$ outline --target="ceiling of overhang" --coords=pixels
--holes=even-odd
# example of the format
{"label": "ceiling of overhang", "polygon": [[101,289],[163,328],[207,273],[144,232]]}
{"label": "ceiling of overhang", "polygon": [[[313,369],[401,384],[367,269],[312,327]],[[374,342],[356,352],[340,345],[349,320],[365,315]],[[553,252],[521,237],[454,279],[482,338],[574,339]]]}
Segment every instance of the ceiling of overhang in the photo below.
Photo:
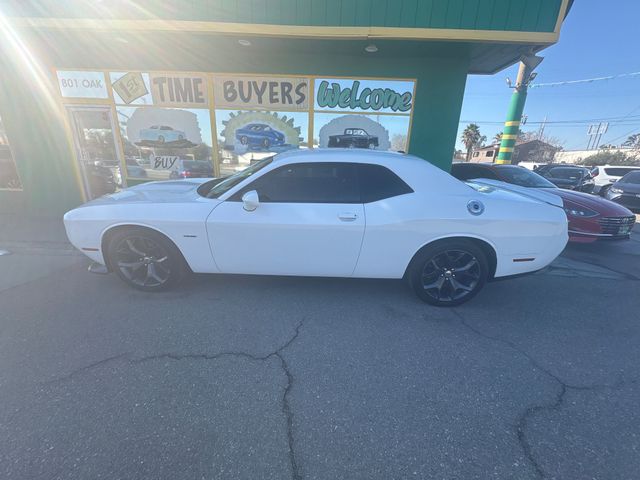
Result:
{"label": "ceiling of overhang", "polygon": [[[50,31],[30,32],[27,38],[31,38],[41,51],[52,63],[66,67],[101,64],[106,68],[113,68],[118,65],[130,65],[132,59],[162,68],[185,69],[198,69],[214,60],[213,56],[241,61],[242,57],[295,54],[309,57],[310,62],[316,54],[359,57],[370,59],[379,59],[383,62],[399,58],[443,58],[464,56],[469,58],[469,74],[491,74],[517,62],[521,55],[543,49],[545,45],[489,43],[444,42],[397,40],[332,40],[247,37],[251,44],[248,48],[237,43],[240,37],[185,33],[108,31],[94,32],[80,30],[68,31]],[[365,47],[373,42],[379,50],[373,54],[365,52]]]}

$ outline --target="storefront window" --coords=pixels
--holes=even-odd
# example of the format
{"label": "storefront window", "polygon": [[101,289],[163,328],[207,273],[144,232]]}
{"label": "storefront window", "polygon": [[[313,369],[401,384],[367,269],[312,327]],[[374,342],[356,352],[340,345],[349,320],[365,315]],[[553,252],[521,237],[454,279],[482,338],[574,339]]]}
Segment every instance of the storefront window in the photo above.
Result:
{"label": "storefront window", "polygon": [[236,172],[259,160],[287,150],[301,148],[308,148],[308,112],[281,112],[259,111],[216,110],[216,128],[218,135],[218,154],[221,175],[228,175]]}
{"label": "storefront window", "polygon": [[415,81],[338,79],[315,79],[314,144],[321,148],[362,148],[379,150],[406,151],[408,147],[408,139]]}
{"label": "storefront window", "polygon": [[[59,71],[60,91],[70,104],[79,98],[111,98],[119,138],[118,149],[124,157],[125,171],[118,183],[125,184],[127,178],[138,180],[156,180],[230,175],[262,159],[287,150],[303,148],[363,148],[377,150],[407,151],[415,87],[414,80],[319,78],[302,76],[246,75],[170,72],[101,72]],[[108,78],[110,85],[100,83],[103,78]]]}
{"label": "storefront window", "polygon": [[22,190],[22,184],[19,177],[12,152],[10,147],[8,138],[1,117],[0,120],[0,190]]}
{"label": "storefront window", "polygon": [[212,160],[212,136],[209,110],[199,109],[184,109],[153,107],[119,107],[117,112],[126,163],[127,177],[137,179],[161,180],[196,177],[214,177]]}

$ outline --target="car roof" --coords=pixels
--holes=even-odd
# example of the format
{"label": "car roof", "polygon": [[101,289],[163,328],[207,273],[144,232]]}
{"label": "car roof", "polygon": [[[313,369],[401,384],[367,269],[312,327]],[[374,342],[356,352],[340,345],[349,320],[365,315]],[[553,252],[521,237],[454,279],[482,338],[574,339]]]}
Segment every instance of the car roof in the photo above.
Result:
{"label": "car roof", "polygon": [[402,154],[398,152],[380,151],[365,149],[331,148],[316,148],[312,149],[289,150],[278,154],[274,157],[274,162],[282,162],[294,160],[302,162],[348,162],[389,164],[401,161],[419,162],[428,163],[424,160],[412,155]]}

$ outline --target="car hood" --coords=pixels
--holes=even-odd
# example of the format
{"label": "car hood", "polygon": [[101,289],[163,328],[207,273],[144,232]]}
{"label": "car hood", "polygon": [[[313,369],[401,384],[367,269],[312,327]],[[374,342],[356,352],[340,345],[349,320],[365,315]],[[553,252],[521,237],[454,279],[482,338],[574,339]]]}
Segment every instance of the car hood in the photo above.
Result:
{"label": "car hood", "polygon": [[636,194],[640,193],[640,184],[633,183],[629,183],[617,182],[615,183],[614,183],[613,187],[623,190],[623,192],[627,193]]}
{"label": "car hood", "polygon": [[603,198],[586,193],[574,191],[558,189],[550,189],[554,194],[565,200],[589,209],[596,211],[604,216],[632,215],[632,213],[626,208],[616,203]]}
{"label": "car hood", "polygon": [[480,185],[486,185],[522,195],[523,196],[550,204],[562,208],[563,204],[562,200],[558,196],[553,194],[559,189],[551,188],[547,189],[531,188],[525,187],[497,180],[481,178],[470,180],[470,182]]}
{"label": "car hood", "polygon": [[164,181],[148,182],[128,188],[112,194],[109,194],[84,204],[83,206],[90,206],[112,204],[141,203],[189,203],[202,198],[197,192],[197,188],[202,184],[212,179],[208,178],[185,179],[187,180]]}

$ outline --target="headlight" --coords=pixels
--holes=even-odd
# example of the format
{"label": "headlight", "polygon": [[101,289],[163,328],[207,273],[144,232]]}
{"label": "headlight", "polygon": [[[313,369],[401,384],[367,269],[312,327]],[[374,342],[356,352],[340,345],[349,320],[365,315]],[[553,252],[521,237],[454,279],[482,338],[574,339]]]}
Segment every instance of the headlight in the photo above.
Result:
{"label": "headlight", "polygon": [[615,187],[611,187],[609,191],[612,193],[619,194],[623,193],[623,190]]}
{"label": "headlight", "polygon": [[564,210],[567,215],[575,217],[586,218],[593,217],[599,215],[598,212],[588,209],[581,207],[575,207],[573,208],[569,207],[565,207]]}

